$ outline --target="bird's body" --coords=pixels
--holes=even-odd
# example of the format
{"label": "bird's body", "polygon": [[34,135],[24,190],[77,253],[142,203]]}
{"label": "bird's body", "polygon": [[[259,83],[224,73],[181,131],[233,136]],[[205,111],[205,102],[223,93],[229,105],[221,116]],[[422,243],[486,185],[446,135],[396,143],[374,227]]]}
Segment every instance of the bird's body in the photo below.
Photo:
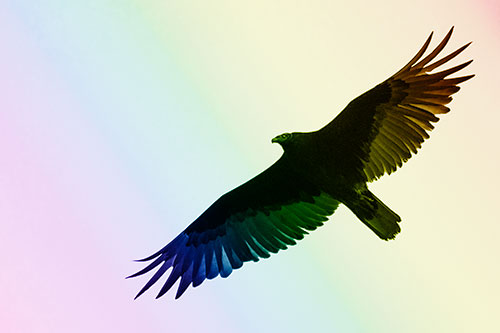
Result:
{"label": "bird's body", "polygon": [[421,59],[430,41],[430,36],[419,52],[409,63],[393,76],[352,101],[347,106],[336,118],[318,131],[306,133],[286,133],[276,137],[272,141],[280,144],[284,151],[280,159],[256,177],[220,197],[178,236],[160,251],[141,261],[154,260],[149,266],[132,276],[141,275],[159,266],[157,271],[137,296],[141,294],[154,284],[168,269],[173,268],[158,297],[168,291],[177,280],[181,278],[176,298],[180,296],[191,283],[195,287],[205,280],[218,276],[227,277],[233,270],[241,267],[244,262],[267,257],[294,244],[310,231],[322,225],[340,204],[344,204],[366,225],[383,240],[393,239],[400,230],[400,217],[379,200],[367,187],[367,183],[377,179],[386,173],[390,174],[416,153],[437,120],[436,115],[450,111],[444,105],[451,101],[450,95],[458,91],[457,84],[471,78],[472,75],[449,79],[445,78],[468,65],[470,61],[438,73],[428,73],[453,58],[466,48],[468,44],[440,60],[430,63],[445,46],[451,35],[452,29],[442,42],[426,57]]}

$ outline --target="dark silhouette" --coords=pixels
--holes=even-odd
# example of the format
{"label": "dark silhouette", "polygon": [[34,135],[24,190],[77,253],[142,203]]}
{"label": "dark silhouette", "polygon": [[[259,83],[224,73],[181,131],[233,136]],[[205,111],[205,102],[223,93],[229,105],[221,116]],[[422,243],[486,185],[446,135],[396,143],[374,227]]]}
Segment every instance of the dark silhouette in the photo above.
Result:
{"label": "dark silhouette", "polygon": [[335,119],[318,131],[306,133],[295,132],[282,134],[271,140],[283,146],[284,152],[280,159],[259,175],[222,196],[171,242],[155,254],[140,261],[155,260],[148,266],[130,277],[141,275],[159,266],[158,270],[136,297],[146,291],[172,266],[172,271],[157,297],[167,292],[177,280],[181,278],[176,298],[180,297],[191,283],[196,287],[206,279],[229,276],[233,270],[241,267],[244,262],[267,257],[294,244],[310,231],[322,225],[341,203],[346,205],[358,218],[383,240],[393,239],[400,230],[400,217],[368,190],[367,183],[377,179],[386,173],[392,173],[414,154],[433,128],[432,123],[438,121],[437,115],[450,111],[445,105],[453,99],[449,96],[459,91],[458,84],[473,77],[473,75],[445,79],[450,75],[469,65],[472,60],[452,68],[435,73],[429,73],[461,53],[470,43],[434,63],[429,64],[444,48],[451,36],[453,27],[439,45],[427,56],[421,59],[431,40],[432,33],[415,57],[399,71],[388,79],[352,101]]}

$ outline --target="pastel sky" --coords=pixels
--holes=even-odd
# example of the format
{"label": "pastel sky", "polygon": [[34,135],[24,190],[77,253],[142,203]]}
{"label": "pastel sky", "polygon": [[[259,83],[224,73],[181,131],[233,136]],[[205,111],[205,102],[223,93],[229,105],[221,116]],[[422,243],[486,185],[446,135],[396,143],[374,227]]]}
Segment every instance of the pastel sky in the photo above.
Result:
{"label": "pastel sky", "polygon": [[[500,7],[497,1],[319,1],[114,1],[8,0],[0,2],[0,151],[2,155],[0,171],[0,332],[475,332],[499,332],[498,313],[500,306],[500,219],[498,214],[500,155],[499,141],[500,105],[498,95],[500,71]],[[144,266],[131,260],[149,255],[166,244],[222,194],[261,172],[281,155],[281,148],[269,140],[282,132],[316,130],[331,120],[350,100],[392,75],[414,55],[432,30],[435,34],[434,46],[452,26],[456,26],[447,53],[470,41],[474,42],[453,64],[475,59],[463,73],[477,76],[464,84],[421,151],[399,171],[370,185],[371,190],[403,218],[401,234],[392,242],[381,241],[345,207],[339,208],[330,221],[291,249],[255,264],[250,262],[227,278],[209,281],[174,301],[172,292],[155,301],[157,287],[134,302],[133,298],[147,278],[124,279]]]}

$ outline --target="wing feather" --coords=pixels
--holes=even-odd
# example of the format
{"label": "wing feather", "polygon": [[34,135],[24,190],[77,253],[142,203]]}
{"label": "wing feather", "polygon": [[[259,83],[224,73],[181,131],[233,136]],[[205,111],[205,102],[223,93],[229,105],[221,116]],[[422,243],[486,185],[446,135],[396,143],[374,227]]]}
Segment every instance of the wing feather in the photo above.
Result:
{"label": "wing feather", "polygon": [[204,245],[202,244],[199,249],[197,253],[201,253],[201,261],[200,261],[198,270],[195,273],[193,270],[193,287],[197,287],[198,286],[206,279],[206,274],[205,253],[201,251],[204,251]]}
{"label": "wing feather", "polygon": [[[220,269],[217,264],[217,258],[216,249],[217,245],[215,241],[213,240],[209,242],[209,255],[207,255],[207,263],[206,267],[207,273],[207,279],[213,279],[217,277]],[[171,287],[170,285],[169,288]]]}

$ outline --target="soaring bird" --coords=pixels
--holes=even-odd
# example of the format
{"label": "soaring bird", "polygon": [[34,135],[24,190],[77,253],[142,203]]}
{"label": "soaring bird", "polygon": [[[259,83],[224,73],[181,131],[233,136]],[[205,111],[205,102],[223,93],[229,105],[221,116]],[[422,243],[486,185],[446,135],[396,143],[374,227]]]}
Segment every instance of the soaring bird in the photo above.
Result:
{"label": "soaring bird", "polygon": [[393,239],[400,231],[400,217],[375,196],[366,184],[393,172],[416,153],[433,128],[433,123],[440,119],[436,116],[449,112],[448,104],[459,89],[457,85],[473,77],[469,75],[452,78],[448,76],[466,67],[472,60],[451,68],[437,72],[432,72],[461,53],[469,43],[437,61],[432,62],[444,48],[452,35],[453,27],[435,49],[423,57],[431,41],[432,32],[418,53],[403,68],[386,80],[350,102],[329,124],[314,132],[295,132],[278,135],[271,142],[281,144],[284,153],[273,165],[252,179],[220,197],[180,234],[158,252],[140,261],[152,261],[148,266],[129,277],[135,277],[160,267],[135,297],[140,296],[172,268],[157,297],[162,297],[180,277],[176,298],[180,297],[190,285],[198,286],[206,279],[213,279],[219,275],[224,278],[248,261],[257,261],[287,248],[324,223],[340,204],[344,204],[369,228],[383,240]]}

